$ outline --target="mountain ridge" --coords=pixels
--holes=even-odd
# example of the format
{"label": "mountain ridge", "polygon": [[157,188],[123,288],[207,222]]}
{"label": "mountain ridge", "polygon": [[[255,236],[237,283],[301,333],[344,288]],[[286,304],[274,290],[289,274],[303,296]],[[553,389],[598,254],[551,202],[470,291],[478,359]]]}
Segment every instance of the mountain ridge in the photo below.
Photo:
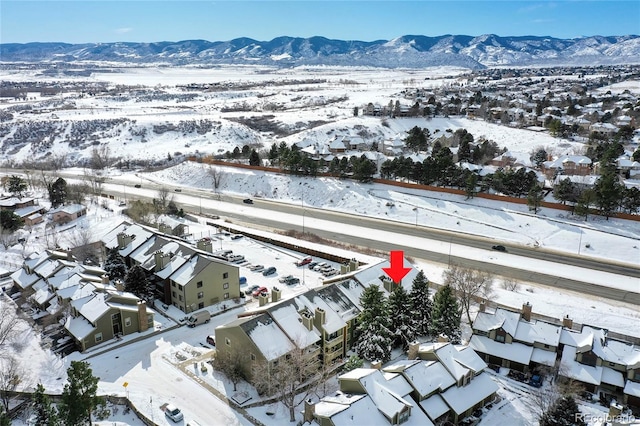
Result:
{"label": "mountain ridge", "polygon": [[331,39],[320,36],[306,38],[281,36],[268,41],[260,41],[246,37],[223,41],[193,40],[150,42],[117,42],[76,44],[59,42],[0,43],[0,62],[105,61],[127,63],[166,63],[172,65],[203,64],[257,64],[287,67],[305,65],[358,65],[391,68],[403,67],[412,68],[448,65],[474,69],[495,66],[552,65],[603,65],[629,63],[640,63],[640,35],[608,36],[593,36],[568,39],[534,36],[500,36],[493,34],[475,36],[446,34],[441,36],[405,35],[389,40],[364,41]]}

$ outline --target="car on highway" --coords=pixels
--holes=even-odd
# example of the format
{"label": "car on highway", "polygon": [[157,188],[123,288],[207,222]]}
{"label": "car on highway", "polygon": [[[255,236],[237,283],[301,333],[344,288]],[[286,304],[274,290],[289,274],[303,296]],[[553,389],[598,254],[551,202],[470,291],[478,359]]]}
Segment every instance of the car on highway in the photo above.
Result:
{"label": "car on highway", "polygon": [[182,192],[182,189],[179,188],[175,188],[174,191],[177,192]]}
{"label": "car on highway", "polygon": [[245,198],[247,199],[243,199],[243,203],[248,204],[253,204],[253,200],[249,198]]}
{"label": "car on highway", "polygon": [[141,188],[141,185],[139,184],[135,184],[134,187],[137,188]]}
{"label": "car on highway", "polygon": [[506,246],[500,245],[495,245],[491,247],[493,248],[491,249],[498,251],[505,252],[507,251],[505,247]]}

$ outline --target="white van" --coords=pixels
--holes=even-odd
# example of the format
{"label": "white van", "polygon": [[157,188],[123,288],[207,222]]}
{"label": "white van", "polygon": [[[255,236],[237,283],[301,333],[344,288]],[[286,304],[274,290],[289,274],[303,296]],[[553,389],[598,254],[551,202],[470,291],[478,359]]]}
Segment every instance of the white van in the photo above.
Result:
{"label": "white van", "polygon": [[194,327],[201,324],[208,323],[210,320],[211,316],[209,311],[205,310],[206,311],[201,311],[193,313],[187,320],[187,325],[190,327]]}

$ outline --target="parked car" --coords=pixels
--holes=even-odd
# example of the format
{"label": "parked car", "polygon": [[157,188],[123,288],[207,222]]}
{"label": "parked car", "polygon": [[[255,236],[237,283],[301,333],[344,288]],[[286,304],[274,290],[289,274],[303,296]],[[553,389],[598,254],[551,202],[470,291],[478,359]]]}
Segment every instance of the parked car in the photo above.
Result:
{"label": "parked car", "polygon": [[310,257],[306,257],[296,262],[296,266],[303,266],[308,264],[312,262],[312,257],[308,256]]}
{"label": "parked car", "polygon": [[243,199],[243,203],[248,204],[253,204],[253,200],[249,198],[245,199]]}
{"label": "parked car", "polygon": [[268,276],[273,274],[276,273],[276,268],[274,267],[269,267],[262,272],[263,276]]}
{"label": "parked car", "polygon": [[247,295],[252,295],[254,291],[261,287],[258,285],[254,285],[250,287],[245,291],[246,296]]}
{"label": "parked car", "polygon": [[298,284],[300,281],[300,279],[296,277],[292,277],[292,278],[288,280],[285,282],[287,285],[291,285]]}
{"label": "parked car", "polygon": [[255,266],[251,266],[249,269],[256,272],[260,272],[260,271],[264,270],[264,265],[253,265]]}
{"label": "parked car", "polygon": [[269,291],[268,290],[266,287],[262,286],[261,286],[252,293],[253,297],[258,297],[261,293]]}
{"label": "parked car", "polygon": [[543,383],[543,379],[542,376],[538,375],[533,375],[530,379],[528,383],[529,385],[537,388],[541,387]]}
{"label": "parked car", "polygon": [[505,252],[507,251],[505,247],[506,246],[500,245],[495,245],[491,247],[493,248],[491,249],[498,251]]}
{"label": "parked car", "polygon": [[232,240],[236,240],[241,238],[244,236],[241,234],[232,234],[231,237]]}
{"label": "parked car", "polygon": [[315,261],[313,261],[311,262],[306,266],[310,269],[314,269],[314,267],[319,263]]}
{"label": "parked car", "polygon": [[293,278],[293,276],[291,275],[286,275],[288,276],[283,276],[279,278],[279,282],[282,283],[284,283]]}
{"label": "parked car", "polygon": [[206,337],[206,340],[207,344],[212,345],[210,346],[215,346],[215,340],[213,336],[210,335]]}
{"label": "parked car", "polygon": [[205,310],[206,311],[201,311],[193,313],[187,320],[187,325],[192,328],[198,325],[209,322],[211,317],[210,312]]}
{"label": "parked car", "polygon": [[165,415],[174,422],[179,422],[183,420],[183,414],[180,410],[179,408],[172,404],[168,404],[165,408]]}

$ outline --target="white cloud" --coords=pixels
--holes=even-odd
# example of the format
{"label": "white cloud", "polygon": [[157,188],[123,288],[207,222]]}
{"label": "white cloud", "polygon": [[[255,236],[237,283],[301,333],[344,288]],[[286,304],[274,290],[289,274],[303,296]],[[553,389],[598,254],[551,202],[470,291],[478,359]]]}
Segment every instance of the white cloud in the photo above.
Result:
{"label": "white cloud", "polygon": [[121,27],[123,28],[118,28],[114,30],[114,33],[119,34],[125,34],[133,31],[133,28],[127,27]]}

